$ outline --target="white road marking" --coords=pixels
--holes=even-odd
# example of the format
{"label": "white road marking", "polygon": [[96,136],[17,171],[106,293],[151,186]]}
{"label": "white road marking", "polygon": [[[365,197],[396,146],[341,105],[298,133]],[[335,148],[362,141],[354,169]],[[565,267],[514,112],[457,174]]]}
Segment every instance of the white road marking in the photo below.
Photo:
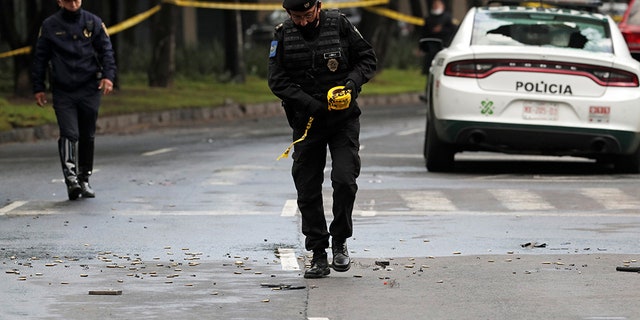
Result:
{"label": "white road marking", "polygon": [[175,150],[174,148],[163,148],[161,149],[160,149],[143,153],[142,156],[152,156],[165,153],[171,152]]}
{"label": "white road marking", "polygon": [[286,200],[285,204],[282,209],[281,216],[286,217],[291,217],[296,215],[298,211],[297,202],[295,199],[288,199],[290,200]]}
{"label": "white road marking", "polygon": [[413,210],[424,211],[456,211],[457,207],[440,191],[429,191],[422,190],[418,191],[409,191],[401,193],[401,197],[407,202],[407,206]]}
{"label": "white road marking", "polygon": [[[396,154],[376,153],[364,153],[360,155],[363,157],[367,157],[386,158],[390,158],[409,159],[414,159],[423,158],[423,156],[418,154]],[[420,169],[421,172],[426,172],[426,170],[424,169]]]}
{"label": "white road marking", "polygon": [[353,210],[353,216],[437,216],[500,216],[523,217],[613,217],[639,217],[638,213],[629,212],[623,213],[594,212],[569,212],[547,211],[531,211],[533,210],[516,212],[510,211],[417,211],[413,210],[407,211],[369,211]]}
{"label": "white road marking", "polygon": [[412,129],[398,132],[398,133],[395,134],[398,136],[406,136],[415,134],[424,132],[426,130],[423,128],[419,129]]}
{"label": "white road marking", "polygon": [[0,208],[0,215],[5,215],[15,209],[23,205],[29,202],[27,201],[15,201],[4,207]]}
{"label": "white road marking", "polygon": [[616,188],[585,188],[581,189],[581,193],[595,200],[602,205],[607,209],[612,210],[635,209],[640,209],[640,201],[631,196]]}
{"label": "white road marking", "polygon": [[541,198],[540,196],[532,192],[526,190],[504,189],[492,189],[488,191],[507,208],[514,211],[552,210],[556,208],[555,207]]}
{"label": "white road marking", "polygon": [[295,255],[295,250],[290,248],[278,248],[278,251],[282,267],[282,270],[289,271],[295,271],[300,270],[299,264],[297,259]]}

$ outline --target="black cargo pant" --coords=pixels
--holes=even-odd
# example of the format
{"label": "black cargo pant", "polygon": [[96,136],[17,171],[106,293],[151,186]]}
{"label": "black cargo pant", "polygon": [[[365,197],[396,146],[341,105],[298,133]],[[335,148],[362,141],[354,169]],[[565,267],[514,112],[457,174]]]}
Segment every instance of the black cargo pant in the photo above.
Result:
{"label": "black cargo pant", "polygon": [[60,132],[60,137],[68,139],[73,142],[80,141],[93,141],[95,137],[96,125],[101,98],[101,94],[96,85],[92,85],[77,89],[72,92],[54,89],[52,96],[53,98],[53,104]]}
{"label": "black cargo pant", "polygon": [[[302,231],[305,236],[305,249],[310,250],[328,248],[330,236],[338,240],[345,240],[353,235],[352,214],[356,193],[358,188],[356,180],[360,173],[361,164],[359,154],[359,137],[360,125],[358,117],[348,120],[338,127],[326,128],[311,128],[305,140],[295,145],[293,157],[292,175],[297,191],[297,204],[302,216]],[[324,211],[322,189],[328,148],[331,158],[331,179],[333,191],[333,219],[328,230]],[[303,133],[296,130],[294,134],[294,139],[298,139]]]}
{"label": "black cargo pant", "polygon": [[92,82],[71,92],[54,88],[52,96],[53,98],[53,106],[55,111],[61,139],[66,139],[72,143],[78,142],[78,165],[81,171],[79,174],[90,175],[93,167],[94,145],[96,126],[101,98],[101,92],[97,89],[98,83]]}

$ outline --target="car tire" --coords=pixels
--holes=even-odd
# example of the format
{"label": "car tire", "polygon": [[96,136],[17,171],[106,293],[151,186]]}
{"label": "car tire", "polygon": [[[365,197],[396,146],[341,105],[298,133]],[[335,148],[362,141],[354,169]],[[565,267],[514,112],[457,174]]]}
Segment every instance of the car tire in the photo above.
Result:
{"label": "car tire", "polygon": [[640,145],[637,150],[633,154],[629,155],[620,156],[614,160],[614,168],[616,172],[623,173],[635,174],[640,173]]}
{"label": "car tire", "polygon": [[445,172],[452,171],[454,166],[454,161],[455,151],[452,146],[438,139],[436,132],[432,125],[427,120],[427,124],[425,132],[424,155],[426,167],[429,172]]}

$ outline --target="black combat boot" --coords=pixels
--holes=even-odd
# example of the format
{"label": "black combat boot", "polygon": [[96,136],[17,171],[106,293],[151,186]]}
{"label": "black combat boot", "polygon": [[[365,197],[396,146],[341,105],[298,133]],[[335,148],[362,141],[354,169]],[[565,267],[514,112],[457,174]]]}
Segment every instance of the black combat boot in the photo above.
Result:
{"label": "black combat boot", "polygon": [[351,262],[345,240],[337,240],[333,239],[332,242],[332,247],[333,259],[332,266],[335,271],[340,272],[345,272],[349,270]]}
{"label": "black combat boot", "polygon": [[95,193],[90,184],[89,183],[89,177],[91,176],[93,168],[94,148],[94,141],[86,141],[80,140],[78,147],[78,179],[80,184],[81,190],[81,194],[83,198],[95,198]]}
{"label": "black combat boot", "polygon": [[76,169],[76,143],[64,138],[60,138],[58,141],[60,159],[61,163],[69,200],[76,200],[81,194],[82,190],[78,180]]}
{"label": "black combat boot", "polygon": [[304,278],[323,278],[330,274],[330,270],[329,266],[326,252],[322,249],[323,250],[314,250],[313,256],[310,268],[305,271]]}

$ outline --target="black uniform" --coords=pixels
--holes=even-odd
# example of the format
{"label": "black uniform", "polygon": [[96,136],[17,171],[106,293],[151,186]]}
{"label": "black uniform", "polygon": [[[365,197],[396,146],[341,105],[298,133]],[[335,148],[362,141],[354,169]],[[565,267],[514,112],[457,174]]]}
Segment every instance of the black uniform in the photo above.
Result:
{"label": "black uniform", "polygon": [[[448,47],[457,28],[453,21],[451,14],[445,10],[442,14],[431,14],[424,19],[424,24],[421,30],[421,38],[433,38],[442,40],[443,46]],[[423,74],[427,74],[431,65],[433,59],[439,50],[425,45],[421,45],[420,48],[425,54],[423,66],[422,70]]]}
{"label": "black uniform", "polygon": [[[59,149],[63,172],[68,188],[70,184],[77,185],[76,180],[87,183],[93,167],[94,142],[98,112],[101,96],[99,89],[100,80],[106,78],[114,82],[116,69],[112,46],[104,25],[98,16],[81,9],[75,12],[68,11],[63,8],[43,22],[35,49],[32,73],[33,93],[45,92],[46,87],[45,82],[47,71],[49,72],[54,107],[60,132]],[[74,186],[69,195],[70,200],[77,198],[80,194]]]}
{"label": "black uniform", "polygon": [[[330,236],[339,242],[352,236],[352,212],[357,190],[356,179],[360,173],[359,142],[359,116],[361,112],[355,98],[362,85],[374,76],[377,62],[373,48],[347,19],[336,10],[320,11],[320,26],[312,31],[296,27],[290,19],[277,27],[270,51],[268,84],[273,93],[281,99],[295,140],[302,136],[310,116],[315,117],[306,139],[296,144],[294,148],[292,174],[298,195],[297,201],[302,217],[302,232],[306,237],[305,244],[306,250],[323,250],[328,247]],[[355,86],[350,107],[343,110],[328,110],[327,91],[334,86],[343,85],[350,80]],[[322,190],[327,153],[327,146],[331,153],[332,165],[331,178],[333,190],[333,220],[328,231],[324,213]]]}

